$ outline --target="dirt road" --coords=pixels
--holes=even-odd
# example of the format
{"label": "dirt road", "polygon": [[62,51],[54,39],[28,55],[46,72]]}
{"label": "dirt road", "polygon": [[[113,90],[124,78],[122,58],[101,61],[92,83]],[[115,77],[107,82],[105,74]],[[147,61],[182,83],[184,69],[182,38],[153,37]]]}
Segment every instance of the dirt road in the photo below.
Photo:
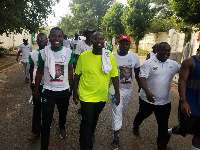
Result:
{"label": "dirt road", "polygon": [[[22,71],[22,66],[16,63],[15,65],[6,70],[2,71],[0,74],[0,121],[1,119],[0,128],[0,150],[40,150],[40,140],[34,143],[30,143],[27,138],[30,134],[31,129],[32,105],[28,103],[31,93],[30,89],[28,84],[24,82],[24,74]],[[145,120],[141,126],[140,131],[140,137],[138,138],[133,135],[132,130],[132,126],[134,118],[138,110],[138,93],[136,93],[137,88],[135,88],[134,93],[133,99],[130,106],[128,110],[123,117],[123,127],[120,133],[120,150],[156,150],[156,146],[157,126],[155,116],[151,115],[148,119]],[[80,105],[75,105],[71,99],[68,113],[66,126],[67,126],[67,139],[59,139],[58,122],[58,116],[56,107],[55,112],[51,130],[50,144],[49,149],[52,150],[79,150],[79,127],[81,116],[76,113]],[[113,136],[111,128],[111,103],[109,100],[100,116],[100,118],[97,127],[95,135],[96,135],[96,140],[94,144],[94,150],[111,150],[111,144]],[[189,150],[191,146],[191,136],[182,137],[177,135],[173,135],[168,145],[168,150]],[[173,86],[171,90],[172,108],[171,115],[169,121],[170,126],[178,124],[177,114],[178,100],[178,96],[177,87]]]}

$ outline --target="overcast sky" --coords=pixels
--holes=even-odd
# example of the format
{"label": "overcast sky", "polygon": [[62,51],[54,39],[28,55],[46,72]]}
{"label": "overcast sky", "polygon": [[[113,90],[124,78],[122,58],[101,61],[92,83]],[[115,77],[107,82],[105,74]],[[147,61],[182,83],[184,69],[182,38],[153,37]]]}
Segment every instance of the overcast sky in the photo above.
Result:
{"label": "overcast sky", "polygon": [[[56,25],[60,19],[60,17],[66,16],[64,15],[71,12],[70,11],[68,7],[68,5],[70,1],[71,0],[60,0],[60,2],[54,6],[53,5],[53,9],[55,13],[55,18],[53,15],[49,15],[48,18],[48,22],[47,22],[49,26],[56,26]],[[127,0],[117,0],[120,2],[124,4],[127,4]]]}

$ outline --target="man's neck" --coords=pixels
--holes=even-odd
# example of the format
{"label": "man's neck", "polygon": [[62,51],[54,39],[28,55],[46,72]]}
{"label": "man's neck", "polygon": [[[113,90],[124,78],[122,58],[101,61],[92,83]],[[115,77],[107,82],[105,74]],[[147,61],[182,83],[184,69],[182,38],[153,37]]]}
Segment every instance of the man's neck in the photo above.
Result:
{"label": "man's neck", "polygon": [[117,51],[118,55],[121,56],[126,56],[128,53],[129,52],[125,53],[120,53],[120,51]]}
{"label": "man's neck", "polygon": [[39,46],[39,50],[45,49],[44,48],[45,46]]}
{"label": "man's neck", "polygon": [[102,55],[102,48],[101,50],[97,49],[93,49],[92,52],[93,54],[98,55]]}
{"label": "man's neck", "polygon": [[24,45],[28,45],[28,43],[23,43]]}
{"label": "man's neck", "polygon": [[60,50],[62,48],[60,47],[52,47],[51,45],[51,50]]}

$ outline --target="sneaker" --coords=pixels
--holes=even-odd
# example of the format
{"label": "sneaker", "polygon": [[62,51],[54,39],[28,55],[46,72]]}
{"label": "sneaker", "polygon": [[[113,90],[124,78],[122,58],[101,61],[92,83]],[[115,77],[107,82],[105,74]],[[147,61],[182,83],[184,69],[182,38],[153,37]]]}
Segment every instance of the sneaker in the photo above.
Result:
{"label": "sneaker", "polygon": [[133,128],[133,132],[135,136],[139,136],[139,128]]}
{"label": "sneaker", "polygon": [[166,139],[167,145],[171,137],[172,131],[173,128],[168,128],[167,141]]}
{"label": "sneaker", "polygon": [[112,143],[112,150],[118,150],[119,146],[119,134],[114,134],[114,139]]}
{"label": "sneaker", "polygon": [[40,134],[38,134],[32,133],[28,139],[28,140],[33,142],[34,141],[38,140],[40,136]]}
{"label": "sneaker", "polygon": [[65,138],[66,136],[66,130],[65,129],[61,129],[60,132],[60,138]]}

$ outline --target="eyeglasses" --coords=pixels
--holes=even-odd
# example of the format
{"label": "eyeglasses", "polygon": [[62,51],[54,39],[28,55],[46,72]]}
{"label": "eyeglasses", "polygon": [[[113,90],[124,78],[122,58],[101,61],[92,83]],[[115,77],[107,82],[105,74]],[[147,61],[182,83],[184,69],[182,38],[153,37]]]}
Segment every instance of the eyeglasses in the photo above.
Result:
{"label": "eyeglasses", "polygon": [[47,40],[47,38],[37,38],[38,41],[43,41]]}

